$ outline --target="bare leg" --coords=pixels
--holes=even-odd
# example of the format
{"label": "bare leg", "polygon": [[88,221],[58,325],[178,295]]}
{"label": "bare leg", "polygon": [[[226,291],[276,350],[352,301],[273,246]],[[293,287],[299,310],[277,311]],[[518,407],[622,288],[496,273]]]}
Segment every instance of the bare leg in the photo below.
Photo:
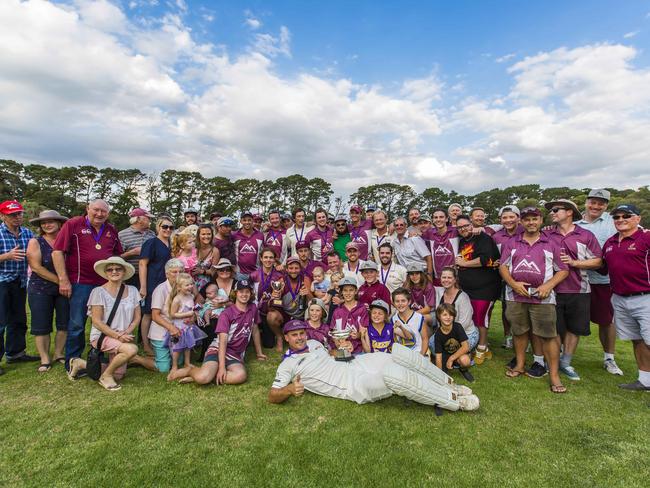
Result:
{"label": "bare leg", "polygon": [[561,385],[562,383],[559,376],[559,348],[557,340],[554,338],[540,338],[542,342],[543,351],[549,370],[550,385]]}
{"label": "bare leg", "polygon": [[189,379],[194,382],[202,385],[207,384],[213,382],[216,376],[218,369],[218,361],[208,361],[204,362],[200,368],[191,368],[183,379],[181,379],[181,383],[190,382]]}
{"label": "bare leg", "polygon": [[615,349],[616,333],[614,325],[610,324],[605,326],[599,326],[599,337],[604,353],[615,354]]}
{"label": "bare leg", "polygon": [[46,335],[39,335],[34,337],[35,344],[38,352],[40,356],[40,360],[41,364],[50,364],[49,347],[50,349],[50,334]]}
{"label": "bare leg", "polygon": [[67,337],[67,331],[61,331],[57,330],[55,334],[55,345],[54,358],[65,358],[65,344]]}
{"label": "bare leg", "polygon": [[134,344],[125,343],[120,345],[117,353],[111,361],[100,378],[101,382],[107,385],[115,385],[116,381],[113,375],[116,370],[128,362],[133,357],[137,354],[137,346]]}
{"label": "bare leg", "polygon": [[650,346],[646,345],[643,340],[633,340],[633,347],[634,353],[639,370],[647,372],[650,372]]}
{"label": "bare leg", "polygon": [[154,356],[154,352],[149,339],[148,334],[150,328],[151,320],[152,322],[151,314],[143,314],[140,325],[140,331],[142,339],[143,350],[147,356]]}
{"label": "bare leg", "polygon": [[177,374],[179,367],[178,369],[178,364],[180,356],[180,352],[178,351],[173,351],[172,354],[172,360],[171,369],[169,373],[168,372],[167,380],[169,381],[173,381],[173,380],[178,378],[179,376]]}
{"label": "bare leg", "polygon": [[[543,342],[542,338],[531,333],[530,335],[532,344],[533,354],[537,356],[544,356]],[[558,339],[554,339],[557,340],[558,348],[559,348],[560,343]]]}
{"label": "bare leg", "polygon": [[281,329],[283,325],[283,318],[281,313],[277,311],[273,310],[268,312],[267,319],[267,323],[276,336],[276,344],[275,349],[278,353],[283,351],[283,337]]}
{"label": "bare leg", "polygon": [[157,367],[153,358],[136,355],[129,361],[129,364],[134,364],[145,368],[152,371],[157,371]]}
{"label": "bare leg", "polygon": [[564,345],[564,353],[567,354],[573,355],[577,348],[579,341],[579,336],[567,331],[565,335],[563,343]]}
{"label": "bare leg", "polygon": [[229,366],[227,366],[227,372],[225,380],[225,384],[233,385],[240,384],[245,382],[247,378],[247,374],[245,368],[242,364],[232,364]]}
{"label": "bare leg", "polygon": [[516,364],[513,370],[523,373],[525,369],[525,365],[526,349],[528,345],[529,339],[528,333],[517,335],[513,336],[513,341],[515,353],[516,360]]}
{"label": "bare leg", "polygon": [[487,350],[488,340],[488,328],[486,327],[478,327],[479,333],[479,346],[485,347]]}

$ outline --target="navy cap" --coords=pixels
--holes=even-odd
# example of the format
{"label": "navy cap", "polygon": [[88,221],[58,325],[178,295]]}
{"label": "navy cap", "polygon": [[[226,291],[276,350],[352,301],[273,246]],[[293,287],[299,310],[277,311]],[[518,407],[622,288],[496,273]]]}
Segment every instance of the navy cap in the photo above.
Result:
{"label": "navy cap", "polygon": [[252,283],[247,277],[236,282],[235,286],[235,290],[240,291],[238,290],[247,289],[251,289],[252,291],[253,285]]}
{"label": "navy cap", "polygon": [[640,215],[640,211],[635,205],[629,204],[620,204],[609,213],[612,215],[619,213],[629,213],[635,215]]}
{"label": "navy cap", "polygon": [[303,321],[302,320],[294,319],[286,323],[283,327],[283,333],[285,334],[291,331],[298,330],[304,330],[307,328],[307,324]]}

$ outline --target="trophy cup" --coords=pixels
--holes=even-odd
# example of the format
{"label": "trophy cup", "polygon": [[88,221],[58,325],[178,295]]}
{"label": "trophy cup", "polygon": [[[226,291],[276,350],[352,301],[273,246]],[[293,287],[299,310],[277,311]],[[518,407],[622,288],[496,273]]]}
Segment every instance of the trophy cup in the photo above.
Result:
{"label": "trophy cup", "polygon": [[283,305],[281,295],[281,293],[285,286],[284,279],[271,282],[271,287],[273,291],[280,292],[280,298],[274,298],[270,300],[270,306],[275,307],[281,308]]}
{"label": "trophy cup", "polygon": [[[348,338],[353,330],[348,324],[344,329],[340,320],[337,321],[335,328],[330,330],[328,334],[335,340],[344,340]],[[340,347],[336,350],[335,357],[334,355],[336,361],[349,361],[355,359],[350,352],[346,349]]]}

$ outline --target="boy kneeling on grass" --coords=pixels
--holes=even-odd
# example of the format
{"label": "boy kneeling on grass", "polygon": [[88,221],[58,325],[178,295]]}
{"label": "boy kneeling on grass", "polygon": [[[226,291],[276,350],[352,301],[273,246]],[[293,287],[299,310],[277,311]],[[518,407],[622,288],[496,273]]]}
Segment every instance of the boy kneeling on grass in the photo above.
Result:
{"label": "boy kneeling on grass", "polygon": [[[455,308],[452,304],[440,304],[436,310],[436,316],[440,326],[434,334],[435,363],[437,367],[446,372],[452,370],[456,364],[464,378],[468,381],[473,382],[474,378],[468,370],[471,364],[469,344],[467,336],[462,325],[454,320],[457,314]],[[432,362],[434,361],[434,357],[432,356]]]}

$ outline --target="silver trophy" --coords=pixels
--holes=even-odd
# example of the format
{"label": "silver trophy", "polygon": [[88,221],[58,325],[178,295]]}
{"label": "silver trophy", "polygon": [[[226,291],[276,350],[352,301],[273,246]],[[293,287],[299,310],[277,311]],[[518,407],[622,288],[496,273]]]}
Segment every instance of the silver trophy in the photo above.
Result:
{"label": "silver trophy", "polygon": [[285,286],[284,280],[282,279],[271,282],[271,287],[273,291],[280,292],[280,298],[275,298],[270,301],[270,306],[278,308],[282,308],[283,304],[281,296],[282,291]]}
{"label": "silver trophy", "polygon": [[[340,320],[338,319],[334,329],[332,329],[328,332],[329,336],[336,340],[346,340],[350,335],[353,329],[351,326],[347,325],[344,329]],[[335,360],[340,361],[349,361],[355,359],[350,352],[346,349],[338,347],[335,354]]]}

